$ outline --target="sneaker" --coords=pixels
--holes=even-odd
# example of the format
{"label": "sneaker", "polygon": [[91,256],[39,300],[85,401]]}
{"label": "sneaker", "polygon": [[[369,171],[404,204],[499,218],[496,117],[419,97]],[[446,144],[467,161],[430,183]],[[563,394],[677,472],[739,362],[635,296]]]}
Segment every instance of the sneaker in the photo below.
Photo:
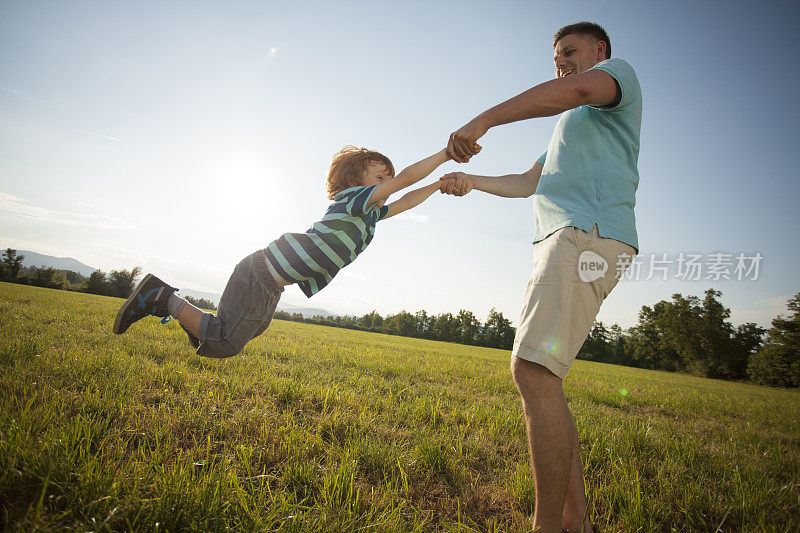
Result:
{"label": "sneaker", "polygon": [[199,343],[200,345],[199,339],[194,335],[186,328],[181,324],[179,324],[181,328],[182,328],[189,338],[190,343],[195,349],[199,348]]}
{"label": "sneaker", "polygon": [[152,315],[160,317],[165,317],[169,316],[167,305],[170,297],[177,289],[168,285],[151,274],[147,274],[140,282],[118,312],[113,329],[114,334],[122,334],[135,322],[146,316]]}

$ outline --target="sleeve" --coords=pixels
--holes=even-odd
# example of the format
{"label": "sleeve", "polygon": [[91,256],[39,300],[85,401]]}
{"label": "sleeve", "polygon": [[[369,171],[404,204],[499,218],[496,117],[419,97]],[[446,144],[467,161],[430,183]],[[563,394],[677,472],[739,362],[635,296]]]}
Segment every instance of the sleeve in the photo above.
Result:
{"label": "sleeve", "polygon": [[380,207],[380,208],[376,210],[377,215],[376,222],[381,220],[386,217],[389,211],[389,205],[385,205]]}
{"label": "sleeve", "polygon": [[547,154],[547,150],[537,158],[536,161],[537,162],[543,165],[545,164]]}
{"label": "sleeve", "polygon": [[367,187],[354,187],[352,192],[348,194],[345,199],[345,209],[347,213],[353,216],[362,216],[368,214],[377,207],[377,204],[368,205],[369,200],[377,185]]}
{"label": "sleeve", "polygon": [[621,94],[620,102],[614,108],[606,107],[597,108],[609,110],[625,108],[632,104],[641,94],[638,78],[632,66],[624,60],[617,58],[612,58],[599,63],[592,68],[606,72],[614,78],[620,88]]}

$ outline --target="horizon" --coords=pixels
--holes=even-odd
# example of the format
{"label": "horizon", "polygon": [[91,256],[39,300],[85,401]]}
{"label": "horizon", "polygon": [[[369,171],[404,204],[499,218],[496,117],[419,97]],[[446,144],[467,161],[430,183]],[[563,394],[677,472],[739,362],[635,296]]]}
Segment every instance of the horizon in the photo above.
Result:
{"label": "horizon", "polygon": [[[337,312],[337,311],[318,307],[295,305],[281,301],[278,304],[278,310],[300,310],[301,314],[307,318],[314,316],[305,312],[318,311],[325,316],[354,316],[359,317],[375,311],[374,310],[358,315]],[[179,294],[195,297],[210,298],[214,305],[218,305],[219,298],[221,297],[221,292],[199,290],[191,287],[179,288]],[[69,260],[77,262],[82,266],[95,271],[101,271],[108,275],[109,272],[91,266],[83,262],[76,258],[67,256],[63,257],[56,257],[29,250],[15,250],[18,256],[32,253],[42,257],[50,258],[60,260]],[[484,324],[487,316],[491,310],[487,311],[486,315],[480,314],[472,309],[460,309],[456,310],[444,311],[443,313],[450,313],[455,316],[462,310],[470,311]],[[402,309],[385,314],[379,313],[383,317],[394,315],[404,311],[414,314],[420,311],[428,311],[424,309]],[[619,325],[625,331],[634,326],[638,325],[638,323],[627,326],[616,323],[608,323],[598,320],[598,322],[609,328],[613,325]],[[703,299],[706,288],[699,294],[693,294],[687,293],[682,295],[687,297],[694,296]],[[791,314],[787,307],[784,312],[779,313],[775,318],[779,316],[787,316]],[[769,324],[755,324],[768,330],[771,326],[771,319]],[[51,265],[31,265],[34,267],[46,267]],[[656,301],[645,305],[652,308]],[[122,267],[111,270],[131,270]],[[734,326],[738,326],[744,323],[737,323],[730,321]],[[26,261],[22,262],[24,267]],[[26,262],[30,263],[30,258]],[[507,319],[511,318],[503,315]],[[512,320],[512,325],[516,326]],[[141,276],[135,279],[141,279]],[[433,316],[435,316],[442,313],[438,313]]]}

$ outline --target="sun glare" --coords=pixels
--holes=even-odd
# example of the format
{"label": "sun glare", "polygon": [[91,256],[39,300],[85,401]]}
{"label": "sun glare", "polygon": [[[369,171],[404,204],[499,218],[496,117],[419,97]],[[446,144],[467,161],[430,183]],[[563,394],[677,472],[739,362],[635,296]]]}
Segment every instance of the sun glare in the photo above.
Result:
{"label": "sun glare", "polygon": [[279,222],[291,214],[291,206],[279,199],[286,197],[286,181],[281,178],[282,172],[259,154],[243,150],[221,152],[214,157],[204,181],[204,198],[213,206],[211,214],[229,243],[226,247],[249,249],[267,239],[271,239],[277,236],[271,228],[284,226]]}

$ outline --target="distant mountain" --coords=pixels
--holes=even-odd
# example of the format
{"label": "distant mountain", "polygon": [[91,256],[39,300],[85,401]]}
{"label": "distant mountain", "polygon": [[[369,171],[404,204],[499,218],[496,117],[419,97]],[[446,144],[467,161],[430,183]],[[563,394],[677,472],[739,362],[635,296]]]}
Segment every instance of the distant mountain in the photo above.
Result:
{"label": "distant mountain", "polygon": [[304,317],[309,318],[316,316],[339,316],[324,309],[316,308],[310,308],[297,306],[293,306],[289,304],[285,304],[279,303],[277,307],[280,310],[290,313],[301,313]]}
{"label": "distant mountain", "polygon": [[[291,314],[295,313],[299,313],[308,318],[315,316],[338,316],[326,310],[318,308],[311,308],[286,304],[279,302],[277,309]],[[182,296],[190,296],[194,298],[204,298],[218,305],[221,297],[220,293],[205,292],[189,289],[180,289],[178,294]]]}
{"label": "distant mountain", "polygon": [[187,289],[179,288],[178,295],[183,297],[190,296],[194,298],[200,299],[201,298],[206,299],[212,302],[216,305],[218,305],[221,295],[220,293],[208,292],[200,291],[191,289]]}
{"label": "distant mountain", "polygon": [[[77,272],[87,277],[98,269],[88,266],[73,258],[67,257],[56,257],[25,250],[17,250],[17,254],[25,256],[23,260],[22,265],[26,267],[51,267],[62,270],[69,270]],[[308,318],[315,316],[338,316],[324,309],[295,306],[289,304],[279,303],[278,309],[290,313],[299,313]],[[183,296],[190,296],[194,298],[204,298],[211,301],[217,306],[222,295],[219,293],[199,291],[190,289],[180,289],[179,294]]]}
{"label": "distant mountain", "polygon": [[22,267],[50,267],[62,270],[69,270],[80,273],[82,275],[88,277],[98,269],[88,266],[73,258],[67,257],[56,257],[45,255],[30,251],[24,250],[17,250],[17,255],[23,255]]}

